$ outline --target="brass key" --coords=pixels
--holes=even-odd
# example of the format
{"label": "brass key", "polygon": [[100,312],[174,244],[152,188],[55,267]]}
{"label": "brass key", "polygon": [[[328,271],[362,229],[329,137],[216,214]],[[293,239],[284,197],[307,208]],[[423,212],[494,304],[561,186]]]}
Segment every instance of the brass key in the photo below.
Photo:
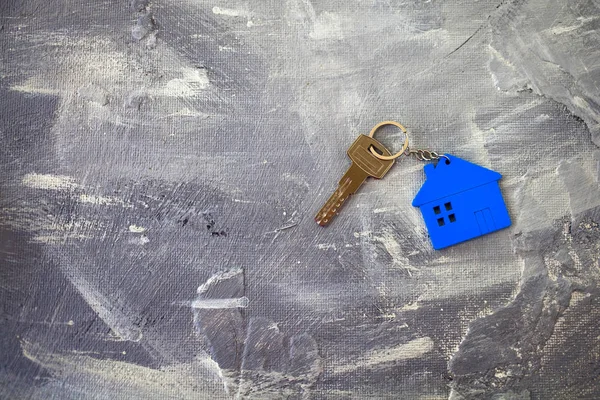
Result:
{"label": "brass key", "polygon": [[[339,182],[338,188],[327,201],[318,213],[315,219],[318,224],[325,227],[337,213],[340,208],[351,194],[355,193],[358,189],[369,176],[380,180],[387,173],[395,161],[395,157],[379,142],[372,137],[374,132],[381,124],[373,129],[370,136],[360,135],[351,146],[347,153],[352,162],[352,164]],[[386,160],[376,157],[370,150],[372,146],[381,156],[391,158]]]}

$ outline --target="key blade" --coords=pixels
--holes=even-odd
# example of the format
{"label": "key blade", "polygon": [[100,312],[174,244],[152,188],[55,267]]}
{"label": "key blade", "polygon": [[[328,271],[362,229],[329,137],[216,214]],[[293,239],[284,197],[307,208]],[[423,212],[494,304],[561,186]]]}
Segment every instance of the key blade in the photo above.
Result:
{"label": "key blade", "polygon": [[365,180],[370,176],[379,179],[383,177],[391,167],[395,160],[382,160],[376,157],[370,152],[370,148],[373,147],[384,155],[388,156],[392,154],[379,142],[369,136],[364,135],[360,135],[351,146],[347,153],[352,162],[350,167],[340,181],[337,189],[324,205],[315,218],[316,222],[322,226],[327,225],[337,214],[340,208],[351,194],[355,193]]}
{"label": "key blade", "polygon": [[353,163],[342,178],[337,189],[330,197],[318,213],[314,220],[321,226],[327,226],[337,214],[341,207],[350,195],[355,193],[369,175],[363,170],[355,164]]}
{"label": "key blade", "polygon": [[336,214],[338,210],[345,201],[349,195],[345,195],[343,187],[338,187],[334,193],[330,197],[319,212],[315,218],[315,221],[321,226],[327,226]]}

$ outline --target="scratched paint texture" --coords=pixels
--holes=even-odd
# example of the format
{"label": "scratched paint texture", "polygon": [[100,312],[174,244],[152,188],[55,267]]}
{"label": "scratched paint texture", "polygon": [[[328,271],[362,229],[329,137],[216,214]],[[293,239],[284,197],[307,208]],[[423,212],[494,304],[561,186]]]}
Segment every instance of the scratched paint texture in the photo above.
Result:
{"label": "scratched paint texture", "polygon": [[[600,291],[600,151],[600,3],[595,0],[365,1],[317,0],[257,1],[126,0],[101,2],[74,0],[0,0],[0,166],[0,366],[0,398],[114,399],[251,398],[557,399],[600,398]],[[402,158],[381,182],[368,182],[327,229],[317,227],[312,218],[349,164],[344,151],[358,135],[383,119],[399,120],[410,129],[412,144],[459,156],[503,173],[502,189],[513,220],[513,227],[442,251],[432,251],[420,214],[409,204],[424,179],[420,162]],[[383,142],[396,149],[404,139],[394,131],[382,131]]]}

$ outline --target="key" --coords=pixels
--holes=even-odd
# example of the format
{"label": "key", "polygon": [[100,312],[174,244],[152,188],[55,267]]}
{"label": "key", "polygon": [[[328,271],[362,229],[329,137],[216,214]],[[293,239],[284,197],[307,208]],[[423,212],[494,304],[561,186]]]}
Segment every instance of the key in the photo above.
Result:
{"label": "key", "polygon": [[382,144],[373,138],[365,135],[360,135],[350,147],[347,154],[352,161],[351,165],[340,181],[337,189],[327,201],[315,217],[315,221],[322,226],[329,224],[333,217],[337,215],[340,208],[351,194],[355,193],[362,184],[369,177],[380,179],[387,173],[393,164],[395,160],[382,160],[374,156],[369,149],[372,145],[381,155],[390,156],[391,154]]}

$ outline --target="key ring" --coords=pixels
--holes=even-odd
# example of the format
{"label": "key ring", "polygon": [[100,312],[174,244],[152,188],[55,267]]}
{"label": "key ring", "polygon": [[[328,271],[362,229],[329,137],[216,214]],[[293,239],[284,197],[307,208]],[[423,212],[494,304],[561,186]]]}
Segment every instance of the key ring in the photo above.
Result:
{"label": "key ring", "polygon": [[381,155],[375,151],[375,149],[372,145],[369,149],[370,151],[376,158],[387,161],[395,159],[402,155],[411,156],[415,156],[416,159],[420,161],[431,161],[438,160],[441,158],[446,158],[446,164],[450,163],[449,157],[443,154],[439,154],[434,151],[419,149],[414,150],[409,148],[409,140],[407,131],[404,126],[394,121],[383,121],[375,126],[368,136],[373,137],[375,132],[382,126],[391,125],[398,127],[405,135],[405,141],[402,150],[394,155],[388,156]]}
{"label": "key ring", "polygon": [[405,137],[404,146],[403,144],[402,150],[395,154],[390,156],[386,156],[378,154],[372,145],[369,150],[372,154],[379,159],[388,161],[393,160],[401,156],[408,149],[409,143],[408,134],[406,128],[402,125],[394,121],[383,121],[374,126],[368,136],[373,138],[376,131],[383,126],[392,125],[398,128],[404,133]]}

